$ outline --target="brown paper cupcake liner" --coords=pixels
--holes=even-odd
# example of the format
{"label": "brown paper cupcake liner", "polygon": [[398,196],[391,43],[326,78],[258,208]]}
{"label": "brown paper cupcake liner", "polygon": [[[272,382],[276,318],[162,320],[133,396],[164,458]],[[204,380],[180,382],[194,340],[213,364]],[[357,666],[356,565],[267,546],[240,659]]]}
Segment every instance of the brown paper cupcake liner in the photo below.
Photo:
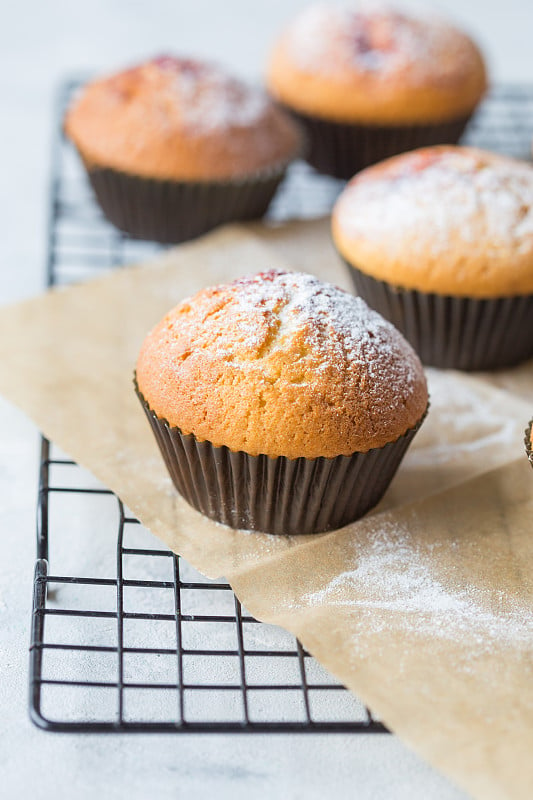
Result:
{"label": "brown paper cupcake liner", "polygon": [[284,176],[288,162],[247,178],[206,182],[159,180],[132,175],[109,168],[102,168],[86,165],[88,176],[98,202],[106,218],[115,226],[133,238],[156,241],[162,243],[177,243],[197,237],[220,225],[236,221],[244,221],[260,218],[265,214],[277,188]]}
{"label": "brown paper cupcake liner", "polygon": [[360,170],[389,157],[411,150],[427,146],[441,144],[456,144],[462,136],[471,115],[455,120],[436,124],[395,126],[375,126],[334,122],[302,114],[286,106],[281,106],[301,124],[307,134],[309,144],[306,160],[319,172],[347,180]]}
{"label": "brown paper cupcake liner", "polygon": [[531,442],[531,433],[533,425],[533,419],[529,422],[525,432],[525,436],[524,441],[526,454],[532,467],[533,467],[533,448]]}
{"label": "brown paper cupcake liner", "polygon": [[533,356],[533,295],[485,299],[441,295],[400,288],[373,278],[346,262],[357,293],[373,308],[398,328],[418,353],[424,364],[437,367],[459,369],[467,371],[490,370],[512,366]]}
{"label": "brown paper cupcake liner", "polygon": [[235,528],[289,535],[317,533],[341,527],[359,518],[378,503],[392,480],[409,445],[425,417],[398,439],[382,447],[349,456],[316,459],[256,456],[199,440],[192,434],[187,435],[157,416],[150,408],[135,384],[135,389],[154,433],[169,473],[177,490],[190,505],[211,519]]}

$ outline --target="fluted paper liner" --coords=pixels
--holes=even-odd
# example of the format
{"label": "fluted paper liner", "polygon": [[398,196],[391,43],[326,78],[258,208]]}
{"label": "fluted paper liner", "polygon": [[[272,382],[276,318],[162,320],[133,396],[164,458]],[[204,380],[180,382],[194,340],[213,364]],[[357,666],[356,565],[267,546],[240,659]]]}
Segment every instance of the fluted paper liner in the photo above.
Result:
{"label": "fluted paper liner", "polygon": [[87,172],[97,200],[105,216],[110,222],[133,238],[157,241],[161,243],[179,243],[199,236],[218,226],[234,221],[256,220],[264,215],[286,171],[287,164],[283,164],[247,177],[216,181],[184,181],[149,179],[107,168],[88,167]]}
{"label": "fluted paper liner", "polygon": [[384,159],[404,152],[422,147],[441,144],[456,144],[462,136],[470,116],[442,123],[419,125],[385,126],[341,123],[303,114],[287,107],[282,106],[299,122],[306,132],[309,144],[306,160],[319,172],[343,179],[348,180],[357,172]]}
{"label": "fluted paper liner", "polygon": [[397,327],[414,347],[424,364],[444,368],[452,368],[470,371],[493,370],[514,365],[533,356],[533,295],[529,295],[484,299],[442,295],[397,287],[368,275],[346,262],[357,293],[373,308]]}
{"label": "fluted paper liner", "polygon": [[[175,490],[130,381],[137,354],[146,333],[172,305],[203,286],[230,280],[250,271],[284,266],[276,251],[282,250],[280,229],[275,232],[275,251],[239,229],[227,229],[168,253],[159,261],[141,268],[127,268],[87,284],[58,290],[0,311],[0,391],[29,414],[49,437],[120,496],[130,511],[167,544],[207,576],[225,575],[248,610],[259,619],[281,625],[298,636],[306,648],[365,702],[408,745],[478,799],[530,798],[533,781],[533,633],[531,629],[533,598],[533,490],[531,471],[523,450],[524,421],[531,417],[531,406],[477,378],[452,372],[429,371],[431,409],[379,507],[362,519],[334,532],[310,536],[276,536],[238,531],[215,523],[193,510]],[[318,276],[349,287],[348,276],[335,258],[315,260],[319,245],[314,221],[309,246],[301,227],[290,227],[288,237],[300,237],[298,268],[308,262],[320,265]],[[86,550],[97,545],[70,537],[71,555],[82,575]],[[520,367],[521,381],[533,397],[533,367]],[[346,768],[355,772],[357,761],[346,751]]]}
{"label": "fluted paper liner", "polygon": [[407,449],[423,420],[393,442],[367,452],[333,458],[291,459],[284,457],[254,456],[222,446],[218,447],[207,441],[200,441],[192,434],[184,434],[179,428],[171,426],[151,409],[134,380],[135,390],[150,424],[175,487],[189,504],[208,517],[233,528],[286,535],[319,533],[341,527],[361,517],[379,502],[393,478]]}

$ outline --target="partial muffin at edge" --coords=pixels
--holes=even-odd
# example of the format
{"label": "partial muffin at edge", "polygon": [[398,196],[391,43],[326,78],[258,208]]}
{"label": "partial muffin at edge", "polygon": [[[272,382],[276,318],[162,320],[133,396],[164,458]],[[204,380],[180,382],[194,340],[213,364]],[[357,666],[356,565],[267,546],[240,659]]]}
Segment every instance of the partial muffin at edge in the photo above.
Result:
{"label": "partial muffin at edge", "polygon": [[461,297],[490,298],[533,294],[533,165],[486,151],[466,147],[438,146],[403,154],[364,170],[350,182],[336,203],[332,217],[333,237],[338,250],[348,263],[375,279],[403,288]]}

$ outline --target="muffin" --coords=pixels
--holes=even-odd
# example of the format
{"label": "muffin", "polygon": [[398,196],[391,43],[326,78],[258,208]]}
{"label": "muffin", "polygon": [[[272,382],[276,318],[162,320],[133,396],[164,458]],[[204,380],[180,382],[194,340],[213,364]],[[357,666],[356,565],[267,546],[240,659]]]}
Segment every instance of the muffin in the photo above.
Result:
{"label": "muffin", "polygon": [[304,273],[270,271],[204,290],[176,306],[146,337],[136,365],[136,388],[176,488],[190,504],[211,518],[234,527],[283,534],[313,533],[343,526],[367,512],[382,497],[425,414],[429,400],[421,362],[403,337],[360,299]]}
{"label": "muffin", "polygon": [[403,154],[362,171],[347,186],[334,207],[332,219],[333,239],[346,263],[358,294],[403,332],[427,365],[468,370],[493,369],[512,365],[533,356],[533,165],[473,148],[442,146]]}
{"label": "muffin", "polygon": [[533,467],[533,418],[528,424],[528,426],[525,432],[525,439],[524,441],[526,453],[530,463]]}
{"label": "muffin", "polygon": [[346,180],[361,169],[385,158],[418,147],[458,141],[470,117],[486,90],[487,78],[482,55],[471,39],[448,22],[428,11],[405,11],[386,6],[333,7],[322,4],[309,7],[288,26],[273,48],[267,72],[267,83],[270,93],[304,125],[310,142],[308,161],[319,171]]}
{"label": "muffin", "polygon": [[214,65],[196,60],[163,56],[87,85],[66,114],[64,125],[66,135],[75,145],[86,168],[97,199],[106,217],[119,228],[133,237],[166,242],[177,242],[197,236],[220,224],[232,221],[257,218],[265,213],[289,162],[299,154],[302,144],[301,132],[295,123],[271,102],[261,90],[248,86]]}

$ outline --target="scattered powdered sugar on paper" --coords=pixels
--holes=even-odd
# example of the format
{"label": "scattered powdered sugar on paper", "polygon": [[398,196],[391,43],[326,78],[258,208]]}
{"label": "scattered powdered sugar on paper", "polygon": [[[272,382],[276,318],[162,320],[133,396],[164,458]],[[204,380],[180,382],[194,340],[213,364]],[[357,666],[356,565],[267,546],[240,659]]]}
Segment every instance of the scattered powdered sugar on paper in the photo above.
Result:
{"label": "scattered powdered sugar on paper", "polygon": [[418,545],[404,526],[383,520],[360,549],[354,543],[354,567],[336,576],[321,590],[305,595],[304,602],[310,606],[343,606],[365,614],[364,623],[369,634],[379,633],[387,628],[426,637],[469,642],[479,647],[493,647],[496,642],[507,647],[533,645],[533,610],[521,601],[504,592],[493,591],[470,584],[453,583],[437,576],[438,550],[437,545]]}
{"label": "scattered powdered sugar on paper", "polygon": [[[446,431],[446,436],[435,437],[431,425],[423,427],[417,436],[415,444],[410,450],[407,457],[411,465],[427,463],[428,467],[434,469],[437,464],[449,462],[467,454],[475,454],[488,448],[511,449],[514,443],[521,447],[524,423],[514,408],[515,399],[490,389],[463,376],[459,379],[438,369],[426,368],[431,406],[431,414],[439,429]],[[519,400],[516,405],[522,406]]]}

